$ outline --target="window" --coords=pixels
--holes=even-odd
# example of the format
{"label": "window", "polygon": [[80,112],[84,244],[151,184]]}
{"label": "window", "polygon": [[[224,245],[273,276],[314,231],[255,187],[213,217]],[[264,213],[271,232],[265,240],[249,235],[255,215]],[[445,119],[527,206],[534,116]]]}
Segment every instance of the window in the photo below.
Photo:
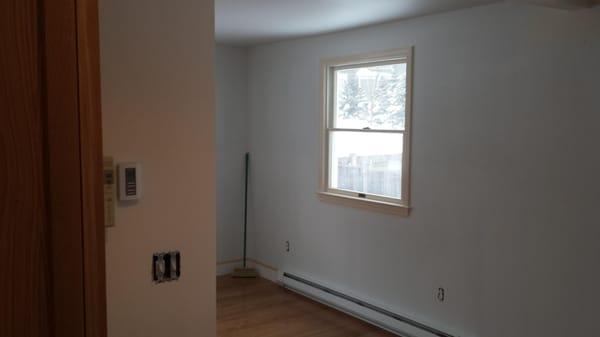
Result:
{"label": "window", "polygon": [[409,181],[411,95],[412,47],[383,53],[345,58],[326,60],[322,65],[323,90],[322,115],[322,161],[320,197],[327,201],[332,201],[348,205],[404,215],[408,215],[409,205]]}

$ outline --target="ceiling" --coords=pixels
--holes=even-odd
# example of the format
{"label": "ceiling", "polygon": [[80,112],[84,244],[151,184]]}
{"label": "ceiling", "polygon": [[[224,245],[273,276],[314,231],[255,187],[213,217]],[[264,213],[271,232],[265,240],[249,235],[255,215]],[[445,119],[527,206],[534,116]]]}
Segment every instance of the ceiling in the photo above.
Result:
{"label": "ceiling", "polygon": [[244,46],[349,29],[390,21],[404,19],[436,13],[492,3],[498,0],[215,0],[215,12],[216,38],[218,43]]}

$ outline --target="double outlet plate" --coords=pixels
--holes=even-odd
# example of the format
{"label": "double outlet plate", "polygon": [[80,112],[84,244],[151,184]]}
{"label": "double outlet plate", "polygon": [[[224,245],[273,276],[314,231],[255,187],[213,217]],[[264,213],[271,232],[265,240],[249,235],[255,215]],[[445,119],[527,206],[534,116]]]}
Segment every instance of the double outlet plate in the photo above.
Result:
{"label": "double outlet plate", "polygon": [[161,253],[157,253],[153,254],[152,261],[152,274],[153,282],[157,283],[161,283],[170,281],[174,281],[179,279],[181,275],[181,256],[180,252],[176,251],[170,251],[172,252]]}

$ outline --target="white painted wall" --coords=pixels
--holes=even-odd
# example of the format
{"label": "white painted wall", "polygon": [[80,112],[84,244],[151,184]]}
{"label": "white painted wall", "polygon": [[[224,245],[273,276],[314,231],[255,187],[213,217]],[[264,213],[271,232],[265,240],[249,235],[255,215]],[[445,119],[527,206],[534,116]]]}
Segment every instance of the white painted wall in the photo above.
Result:
{"label": "white painted wall", "polygon": [[[222,262],[242,258],[243,230],[244,178],[244,157],[247,147],[247,49],[217,45],[215,57],[216,95],[216,121],[217,169],[217,261]],[[224,266],[220,266],[221,273],[230,271],[236,264],[230,263]]]}
{"label": "white painted wall", "polygon": [[[600,198],[600,131],[600,10],[566,11],[508,3],[504,3],[346,32],[255,47],[249,51],[249,146],[253,155],[251,217],[252,257],[283,269],[287,268],[345,289],[464,336],[495,337],[553,337],[597,335],[600,271],[600,224],[596,212]],[[319,63],[321,58],[396,48],[415,45],[413,168],[412,185],[413,212],[407,219],[322,203],[317,199],[319,144]],[[440,304],[434,301],[434,289],[440,286],[447,288],[447,302]],[[291,240],[291,253],[284,253],[284,240]]]}
{"label": "white painted wall", "polygon": [[[107,229],[106,241],[108,337],[210,337],[216,335],[215,230],[215,157],[214,80],[213,76],[214,48],[213,1],[100,0],[100,22],[104,151],[118,162],[135,160],[141,164],[142,198],[136,203],[119,204],[116,210],[116,227]],[[180,280],[157,285],[151,282],[151,264],[153,252],[181,250],[182,274]]]}

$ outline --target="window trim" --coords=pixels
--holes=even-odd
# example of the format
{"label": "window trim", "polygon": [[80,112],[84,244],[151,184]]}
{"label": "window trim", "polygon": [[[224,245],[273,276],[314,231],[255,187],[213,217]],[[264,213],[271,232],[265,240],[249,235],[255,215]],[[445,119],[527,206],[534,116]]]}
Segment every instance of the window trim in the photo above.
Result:
{"label": "window trim", "polygon": [[[320,174],[318,196],[322,201],[381,212],[406,216],[410,214],[410,177],[412,118],[413,70],[413,46],[410,47],[380,52],[325,59],[321,60],[321,104],[320,147],[321,151],[320,166]],[[359,197],[359,193],[339,189],[329,188],[330,167],[329,162],[329,157],[331,149],[330,138],[330,133],[335,130],[347,130],[343,128],[336,128],[330,127],[334,111],[333,82],[335,70],[354,68],[363,65],[378,65],[395,63],[402,60],[406,65],[406,75],[407,83],[404,130],[391,130],[381,129],[363,130],[367,132],[390,132],[403,134],[402,183],[402,194],[400,200],[381,196],[364,194]],[[347,129],[349,131],[358,131],[355,129]]]}

